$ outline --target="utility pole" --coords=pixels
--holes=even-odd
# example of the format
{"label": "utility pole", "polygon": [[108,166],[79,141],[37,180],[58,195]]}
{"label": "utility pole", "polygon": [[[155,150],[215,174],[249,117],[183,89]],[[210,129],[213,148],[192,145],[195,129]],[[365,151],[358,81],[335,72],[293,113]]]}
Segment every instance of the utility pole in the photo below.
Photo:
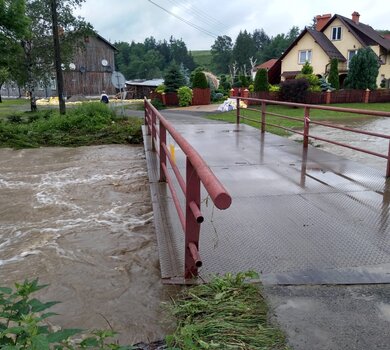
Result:
{"label": "utility pole", "polygon": [[65,102],[63,94],[64,88],[64,84],[62,72],[61,61],[60,45],[59,38],[58,21],[57,10],[57,5],[56,0],[51,0],[51,5],[52,25],[54,45],[55,69],[56,70],[57,84],[59,103],[60,114],[65,114],[66,112]]}

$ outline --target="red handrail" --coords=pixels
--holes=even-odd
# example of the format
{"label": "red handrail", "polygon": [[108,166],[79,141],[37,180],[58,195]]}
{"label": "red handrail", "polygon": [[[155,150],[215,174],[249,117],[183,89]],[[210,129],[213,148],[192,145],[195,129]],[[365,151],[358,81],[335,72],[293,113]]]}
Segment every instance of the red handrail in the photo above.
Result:
{"label": "red handrail", "polygon": [[[341,112],[383,117],[390,117],[390,112],[379,111],[327,106],[306,104],[262,99],[232,96],[237,102],[236,123],[239,124],[241,118],[248,119],[240,114],[240,108],[238,108],[241,98],[246,101],[261,102],[261,120],[257,121],[252,119],[249,120],[261,123],[261,132],[265,133],[265,126],[269,125],[303,135],[303,144],[304,148],[308,147],[309,138],[320,140],[326,142],[382,158],[387,159],[386,173],[386,177],[390,178],[390,135],[349,128],[316,121],[310,121],[310,113],[311,109]],[[310,123],[336,129],[340,129],[345,131],[377,137],[389,140],[388,154],[387,155],[356,147],[343,143],[334,141],[321,137],[310,134]],[[266,106],[269,104],[304,108],[304,115],[303,119],[292,117],[266,111]],[[272,115],[280,118],[297,120],[302,121],[304,125],[304,129],[303,133],[279,125],[268,123],[266,123],[266,115]]]}
{"label": "red handrail", "polygon": [[[145,114],[145,124],[152,141],[152,150],[156,151],[159,156],[160,166],[160,181],[167,182],[175,206],[185,235],[185,266],[184,277],[187,279],[198,275],[198,268],[202,266],[202,262],[199,253],[199,243],[200,225],[204,219],[200,209],[200,184],[202,183],[217,208],[222,209],[226,209],[231,205],[232,199],[230,195],[199,154],[160,112],[145,98],[144,100]],[[186,175],[184,179],[171,156],[166,143],[166,138],[167,131],[186,156]],[[186,205],[185,211],[182,209],[177,192],[173,183],[166,164],[167,158],[170,163],[174,174],[185,197]]]}

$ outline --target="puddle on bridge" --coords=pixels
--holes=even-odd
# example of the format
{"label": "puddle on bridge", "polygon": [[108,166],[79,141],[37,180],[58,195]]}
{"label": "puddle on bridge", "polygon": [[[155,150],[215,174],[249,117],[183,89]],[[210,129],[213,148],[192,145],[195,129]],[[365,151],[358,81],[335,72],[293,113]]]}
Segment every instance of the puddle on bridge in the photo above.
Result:
{"label": "puddle on bridge", "polygon": [[14,282],[39,277],[40,282],[51,285],[41,291],[39,297],[45,301],[57,300],[63,302],[51,309],[61,315],[50,319],[52,324],[68,328],[81,328],[85,329],[108,328],[107,319],[112,327],[121,334],[119,338],[122,344],[161,339],[167,332],[168,326],[161,323],[163,313],[160,307],[161,301],[168,299],[173,290],[161,284],[152,209],[143,150],[142,146],[95,146],[76,148],[47,148],[28,150],[0,149],[0,285],[12,286]]}

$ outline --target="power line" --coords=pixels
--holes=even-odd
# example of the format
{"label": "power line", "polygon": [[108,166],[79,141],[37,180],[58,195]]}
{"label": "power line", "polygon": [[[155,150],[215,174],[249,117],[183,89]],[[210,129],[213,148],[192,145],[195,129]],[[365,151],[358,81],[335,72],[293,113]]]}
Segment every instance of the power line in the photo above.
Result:
{"label": "power line", "polygon": [[230,29],[231,26],[227,25],[226,24],[211,16],[207,13],[198,8],[189,1],[185,2],[176,0],[167,0],[172,4],[181,8],[185,11],[188,12],[189,9],[190,11],[192,16],[196,17],[201,21],[208,25],[213,27],[219,31],[219,32],[223,32],[229,29]]}
{"label": "power line", "polygon": [[177,15],[163,7],[156,3],[151,0],[148,0],[149,2],[157,7],[171,15],[190,26],[205,34],[210,36],[214,38],[215,40],[218,36],[218,35],[193,23]]}

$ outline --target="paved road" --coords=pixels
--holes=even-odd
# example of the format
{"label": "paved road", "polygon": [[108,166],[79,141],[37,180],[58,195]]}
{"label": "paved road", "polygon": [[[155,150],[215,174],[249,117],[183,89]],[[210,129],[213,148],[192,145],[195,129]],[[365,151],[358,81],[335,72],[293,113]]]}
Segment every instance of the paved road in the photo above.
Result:
{"label": "paved road", "polygon": [[[373,349],[388,350],[390,342],[390,284],[368,285],[315,285],[308,285],[290,286],[264,285],[265,295],[271,306],[274,318],[280,325],[287,335],[289,344],[296,350],[368,350]],[[211,122],[203,118],[198,112],[168,111],[161,112],[172,121],[177,128],[185,130],[187,124],[195,124],[194,132],[201,134],[201,128],[208,129],[203,125]],[[381,234],[383,241],[382,249],[387,252],[390,233],[387,227]],[[389,266],[385,264],[382,267],[378,265],[378,270],[389,271]],[[221,155],[225,154],[225,147],[219,150]],[[386,210],[385,217],[389,217],[388,206]],[[338,252],[339,247],[334,243],[334,249]],[[251,181],[252,172],[246,181]],[[312,169],[316,176],[318,169]],[[352,191],[361,191],[355,187]],[[289,164],[294,168],[296,164]],[[342,250],[336,254],[343,254]],[[291,227],[296,223],[291,222]],[[352,203],[356,201],[352,197]],[[228,255],[226,262],[229,263]],[[334,212],[337,217],[337,211]]]}

